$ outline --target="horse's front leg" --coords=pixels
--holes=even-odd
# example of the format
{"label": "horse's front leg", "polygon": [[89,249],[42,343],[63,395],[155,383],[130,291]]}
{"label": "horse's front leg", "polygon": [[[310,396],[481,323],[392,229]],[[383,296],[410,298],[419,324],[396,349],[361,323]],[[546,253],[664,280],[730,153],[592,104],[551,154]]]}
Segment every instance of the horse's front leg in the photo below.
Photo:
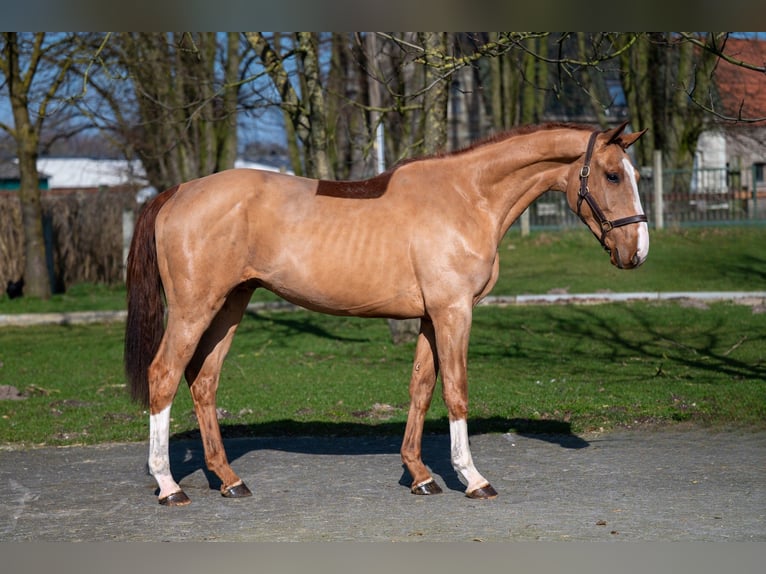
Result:
{"label": "horse's front leg", "polygon": [[469,445],[467,422],[468,406],[467,361],[468,346],[472,317],[472,307],[466,306],[462,308],[453,308],[445,312],[439,319],[435,319],[435,333],[443,385],[443,394],[450,422],[451,457],[453,467],[466,486],[466,496],[471,498],[486,499],[497,497],[497,492],[475,467]]}
{"label": "horse's front leg", "polygon": [[430,320],[423,318],[421,322],[420,331],[417,342],[410,384],[410,404],[407,422],[401,449],[402,460],[413,478],[411,489],[412,493],[425,495],[440,493],[441,489],[434,480],[431,474],[422,462],[421,453],[422,436],[425,416],[430,405],[436,381],[438,370],[438,363],[435,352],[435,342],[433,325]]}

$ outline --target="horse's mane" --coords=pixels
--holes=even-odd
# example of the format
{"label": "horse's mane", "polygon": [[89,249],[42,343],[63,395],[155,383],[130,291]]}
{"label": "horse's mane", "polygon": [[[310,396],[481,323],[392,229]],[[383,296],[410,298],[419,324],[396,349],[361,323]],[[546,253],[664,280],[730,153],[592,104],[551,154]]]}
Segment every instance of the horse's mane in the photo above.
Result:
{"label": "horse's mane", "polygon": [[455,150],[438,152],[433,154],[403,159],[396,163],[390,170],[393,170],[401,166],[412,162],[434,158],[440,158],[464,154],[483,146],[503,141],[511,137],[532,133],[540,131],[562,129],[570,129],[586,131],[594,131],[594,126],[584,124],[560,122],[548,122],[548,123],[524,125],[515,127],[488,135],[473,142],[462,148]]}
{"label": "horse's mane", "polygon": [[533,133],[535,132],[559,129],[570,129],[588,131],[593,131],[593,126],[582,124],[555,122],[549,122],[549,123],[526,125],[514,127],[504,131],[498,132],[477,140],[467,146],[451,152],[445,152],[441,154],[436,154],[436,157],[464,154],[485,145],[501,142],[511,137]]}

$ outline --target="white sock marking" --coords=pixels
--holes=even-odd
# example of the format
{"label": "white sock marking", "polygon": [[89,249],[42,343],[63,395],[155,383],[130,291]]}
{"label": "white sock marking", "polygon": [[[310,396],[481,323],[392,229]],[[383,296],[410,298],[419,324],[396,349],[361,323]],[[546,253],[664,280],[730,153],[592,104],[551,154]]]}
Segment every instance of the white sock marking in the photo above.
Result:
{"label": "white sock marking", "polygon": [[466,491],[470,493],[478,488],[489,485],[487,480],[478,472],[473,462],[468,439],[467,423],[465,419],[451,420],[450,423],[451,453],[453,467],[459,476],[467,485]]}
{"label": "white sock marking", "polygon": [[150,416],[150,448],[148,464],[150,472],[157,482],[160,489],[159,499],[182,490],[174,480],[170,472],[169,447],[170,405],[163,410]]}

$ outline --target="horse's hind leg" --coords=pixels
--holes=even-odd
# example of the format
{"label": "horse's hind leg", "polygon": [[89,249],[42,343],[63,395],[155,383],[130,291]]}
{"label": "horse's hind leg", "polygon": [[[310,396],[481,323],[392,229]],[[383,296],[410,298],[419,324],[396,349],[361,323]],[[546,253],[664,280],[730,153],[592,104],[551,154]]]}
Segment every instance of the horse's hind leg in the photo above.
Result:
{"label": "horse's hind leg", "polygon": [[205,454],[206,466],[222,481],[221,492],[225,497],[241,497],[250,496],[251,492],[229,465],[223,444],[216,409],[216,396],[222,364],[230,347],[234,334],[252,294],[253,288],[240,286],[231,293],[203,336],[197,349],[186,370],[186,377],[189,384],[198,421]]}
{"label": "horse's hind leg", "polygon": [[195,322],[180,322],[170,313],[166,330],[157,353],[149,368],[150,422],[149,455],[148,464],[150,472],[159,486],[159,502],[164,505],[177,506],[188,504],[190,500],[173,478],[170,469],[169,451],[170,411],[184,367],[188,364],[199,339],[207,324],[202,318]]}
{"label": "horse's hind leg", "polygon": [[417,342],[410,385],[410,404],[407,422],[401,449],[402,460],[412,477],[411,492],[415,494],[434,494],[442,492],[428,470],[422,462],[421,451],[423,429],[425,416],[430,405],[436,382],[438,371],[438,363],[435,351],[435,339],[433,325],[430,320],[423,318],[421,322],[421,327]]}

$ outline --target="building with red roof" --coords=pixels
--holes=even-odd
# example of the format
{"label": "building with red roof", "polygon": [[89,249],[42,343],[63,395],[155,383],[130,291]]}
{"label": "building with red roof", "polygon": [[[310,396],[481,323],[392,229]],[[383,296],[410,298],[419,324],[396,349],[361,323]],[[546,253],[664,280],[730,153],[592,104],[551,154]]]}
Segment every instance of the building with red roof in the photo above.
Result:
{"label": "building with red roof", "polygon": [[716,129],[724,134],[726,145],[726,161],[730,169],[741,169],[743,190],[752,191],[754,182],[756,190],[766,192],[766,42],[757,38],[729,37],[723,47],[723,56],[715,69],[714,76],[718,99],[714,104]]}

